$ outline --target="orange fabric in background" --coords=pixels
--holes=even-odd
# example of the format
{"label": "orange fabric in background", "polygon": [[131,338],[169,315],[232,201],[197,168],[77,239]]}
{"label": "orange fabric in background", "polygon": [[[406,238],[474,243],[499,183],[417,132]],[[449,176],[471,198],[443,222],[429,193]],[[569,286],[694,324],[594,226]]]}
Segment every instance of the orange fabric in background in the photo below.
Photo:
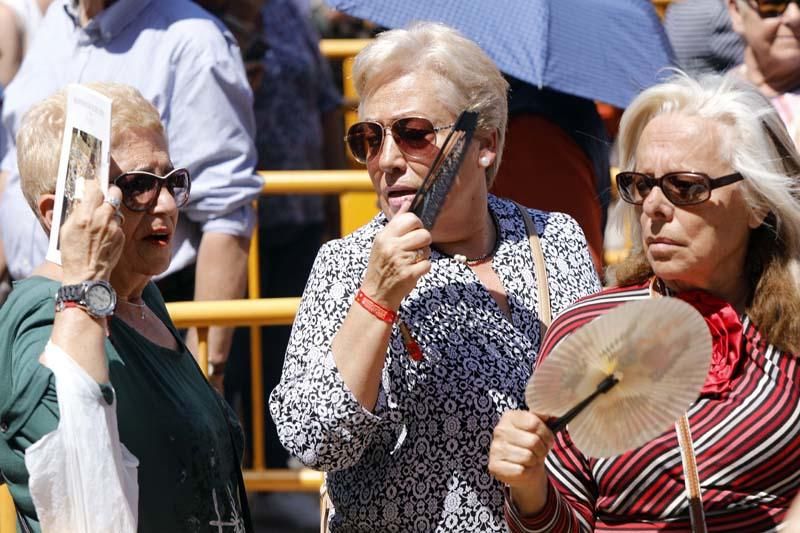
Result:
{"label": "orange fabric in background", "polygon": [[565,212],[577,220],[586,236],[596,268],[602,273],[603,241],[602,216],[593,167],[590,160],[570,136],[554,123],[538,115],[524,114],[509,119],[507,138],[499,173],[491,190],[494,195],[510,198],[525,206],[548,211]]}

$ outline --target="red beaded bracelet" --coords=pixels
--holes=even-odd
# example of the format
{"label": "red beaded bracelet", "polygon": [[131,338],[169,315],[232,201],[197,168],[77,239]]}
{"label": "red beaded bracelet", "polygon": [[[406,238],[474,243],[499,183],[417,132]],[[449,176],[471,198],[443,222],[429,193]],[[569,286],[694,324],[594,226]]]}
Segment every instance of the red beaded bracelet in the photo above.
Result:
{"label": "red beaded bracelet", "polygon": [[374,316],[389,324],[393,324],[397,318],[397,313],[384,307],[370,298],[360,288],[356,294],[355,301],[358,303],[366,310]]}

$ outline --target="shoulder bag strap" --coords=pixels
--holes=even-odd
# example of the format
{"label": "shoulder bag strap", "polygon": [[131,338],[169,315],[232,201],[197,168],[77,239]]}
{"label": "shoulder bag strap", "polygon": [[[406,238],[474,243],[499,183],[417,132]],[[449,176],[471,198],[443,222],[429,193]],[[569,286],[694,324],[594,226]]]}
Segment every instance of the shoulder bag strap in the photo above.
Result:
{"label": "shoulder bag strap", "polygon": [[329,523],[331,512],[333,505],[328,493],[326,477],[323,482],[320,488],[320,533],[329,533]]}
{"label": "shoulder bag strap", "polygon": [[22,533],[33,533],[31,529],[28,525],[27,522],[16,505],[15,502],[15,510],[17,517],[17,524]]}
{"label": "shoulder bag strap", "polygon": [[524,221],[532,254],[534,264],[538,298],[538,312],[540,320],[544,327],[542,336],[551,323],[551,305],[546,270],[545,261],[537,231],[529,214],[527,209],[516,202],[514,202]]}
{"label": "shoulder bag strap", "polygon": [[692,529],[692,533],[706,533],[702,496],[690,428],[687,415],[685,413],[676,423],[676,429],[681,452],[685,482],[686,492],[689,502],[690,521]]}

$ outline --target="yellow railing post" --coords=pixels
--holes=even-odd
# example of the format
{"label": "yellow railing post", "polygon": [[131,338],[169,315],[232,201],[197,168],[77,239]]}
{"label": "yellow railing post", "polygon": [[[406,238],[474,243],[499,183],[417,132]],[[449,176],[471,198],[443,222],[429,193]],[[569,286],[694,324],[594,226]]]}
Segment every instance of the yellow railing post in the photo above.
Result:
{"label": "yellow railing post", "polygon": [[[177,327],[197,327],[199,337],[210,325],[229,326],[250,326],[252,434],[252,469],[244,471],[248,490],[295,491],[317,491],[322,481],[322,474],[308,470],[266,469],[264,416],[266,406],[264,394],[261,325],[291,325],[300,298],[260,299],[259,261],[269,259],[259,257],[259,235],[257,224],[251,238],[248,264],[248,300],[204,302],[174,302],[167,305]],[[263,194],[338,194],[353,192],[369,195],[372,199],[370,212],[360,215],[369,219],[376,210],[372,185],[364,170],[317,171],[259,171],[264,180]],[[201,343],[198,358],[204,357]]]}
{"label": "yellow railing post", "polygon": [[[208,327],[213,325],[232,327],[240,326],[291,325],[296,314],[301,298],[272,298],[268,299],[254,299],[184,302],[171,302],[166,305],[173,321],[178,328],[196,327],[201,343],[206,338]],[[264,491],[318,491],[322,481],[322,474],[311,470],[265,469],[262,463],[261,467],[243,471],[247,490]],[[259,409],[253,414],[263,416],[263,410]],[[263,443],[263,429],[260,436]]]}
{"label": "yellow railing post", "polygon": [[0,533],[16,533],[16,516],[14,504],[6,485],[0,485]]}
{"label": "yellow railing post", "polygon": [[[264,442],[265,436],[264,411],[266,407],[264,399],[262,345],[261,326],[253,324],[250,328],[250,360],[252,449],[253,469],[259,472],[265,468],[265,455]],[[251,239],[248,273],[248,296],[250,300],[260,299],[260,275],[259,226],[257,221]],[[258,204],[254,201],[254,208],[258,210]]]}
{"label": "yellow railing post", "polygon": [[369,39],[322,39],[320,42],[320,50],[327,59],[338,60],[354,57],[367,45],[373,40]]}
{"label": "yellow railing post", "polygon": [[208,327],[201,328],[197,327],[198,343],[198,362],[204,375],[208,378]]}

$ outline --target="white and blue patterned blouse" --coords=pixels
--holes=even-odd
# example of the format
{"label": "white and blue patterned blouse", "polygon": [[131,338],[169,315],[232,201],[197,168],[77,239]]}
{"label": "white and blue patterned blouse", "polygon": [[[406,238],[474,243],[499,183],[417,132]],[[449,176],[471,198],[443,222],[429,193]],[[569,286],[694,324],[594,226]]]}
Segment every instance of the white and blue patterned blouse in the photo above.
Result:
{"label": "white and blue patterned blouse", "polygon": [[[364,409],[345,385],[334,362],[330,345],[352,303],[366,269],[373,238],[388,222],[382,214],[346,238],[329,242],[320,251],[309,279],[292,332],[281,381],[270,397],[270,408],[283,444],[309,467],[327,471],[329,492],[335,508],[330,525],[332,531],[406,532],[411,531],[504,531],[502,486],[487,472],[487,457],[493,429],[503,411],[524,406],[524,389],[532,369],[541,338],[534,264],[523,220],[512,202],[489,196],[489,206],[499,224],[501,241],[492,264],[506,291],[511,312],[510,321],[470,268],[433,250],[432,267],[403,302],[398,313],[423,351],[421,362],[410,359],[397,325],[390,339],[378,400],[373,413]],[[582,231],[574,220],[563,214],[530,210],[544,253],[554,316],[579,298],[600,289]]]}

